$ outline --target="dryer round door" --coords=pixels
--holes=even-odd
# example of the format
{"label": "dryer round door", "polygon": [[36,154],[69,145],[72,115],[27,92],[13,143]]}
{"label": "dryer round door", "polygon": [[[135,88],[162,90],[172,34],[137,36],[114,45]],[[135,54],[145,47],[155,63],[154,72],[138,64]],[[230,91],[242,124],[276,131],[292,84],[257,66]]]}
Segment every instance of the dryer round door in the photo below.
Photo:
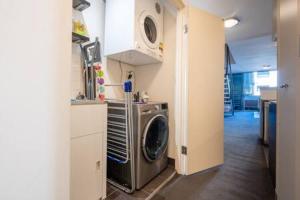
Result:
{"label": "dryer round door", "polygon": [[140,26],[139,27],[140,33],[145,43],[149,48],[154,49],[159,47],[160,37],[161,37],[160,35],[159,24],[156,18],[148,12],[146,11],[145,11],[140,15],[139,22]]}
{"label": "dryer round door", "polygon": [[148,161],[152,162],[156,160],[160,159],[165,152],[167,148],[168,142],[169,133],[168,120],[166,116],[160,114],[155,116],[148,122],[144,131],[143,140],[143,150],[144,156]]}

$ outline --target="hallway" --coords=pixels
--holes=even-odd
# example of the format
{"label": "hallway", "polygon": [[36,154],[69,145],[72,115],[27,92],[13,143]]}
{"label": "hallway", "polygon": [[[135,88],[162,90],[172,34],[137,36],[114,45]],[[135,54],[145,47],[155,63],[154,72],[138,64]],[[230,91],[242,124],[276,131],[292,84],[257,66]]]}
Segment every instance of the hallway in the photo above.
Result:
{"label": "hallway", "polygon": [[275,200],[274,192],[269,174],[267,170],[266,163],[264,157],[263,149],[258,140],[259,132],[259,119],[255,118],[253,112],[237,112],[234,117],[225,117],[225,139],[225,164],[219,168],[209,170],[206,172],[196,174],[189,176],[179,176],[170,183],[152,199],[157,200]]}

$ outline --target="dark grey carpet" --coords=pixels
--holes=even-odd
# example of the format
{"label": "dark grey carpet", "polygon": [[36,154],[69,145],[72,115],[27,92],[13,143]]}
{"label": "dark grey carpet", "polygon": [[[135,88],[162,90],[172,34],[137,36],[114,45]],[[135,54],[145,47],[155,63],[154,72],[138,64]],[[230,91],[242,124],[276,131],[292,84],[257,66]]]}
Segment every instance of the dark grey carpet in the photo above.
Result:
{"label": "dark grey carpet", "polygon": [[275,199],[270,177],[267,169],[262,146],[258,143],[259,129],[259,119],[255,119],[252,112],[239,112],[233,117],[229,117],[225,118],[225,162],[223,166],[200,173],[189,176],[180,176],[174,179],[153,198],[155,200],[273,200]]}

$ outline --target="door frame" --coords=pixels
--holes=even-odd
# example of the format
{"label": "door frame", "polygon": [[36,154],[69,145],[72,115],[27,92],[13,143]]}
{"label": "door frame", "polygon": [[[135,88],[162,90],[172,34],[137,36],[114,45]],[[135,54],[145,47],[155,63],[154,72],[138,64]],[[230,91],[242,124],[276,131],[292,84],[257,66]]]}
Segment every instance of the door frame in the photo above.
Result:
{"label": "door frame", "polygon": [[187,155],[182,154],[182,147],[187,147],[188,141],[188,94],[188,34],[187,22],[187,10],[188,9],[184,8],[177,11],[176,34],[176,59],[175,82],[175,139],[177,158],[176,168],[179,174],[186,175],[188,174],[187,170],[188,168]]}

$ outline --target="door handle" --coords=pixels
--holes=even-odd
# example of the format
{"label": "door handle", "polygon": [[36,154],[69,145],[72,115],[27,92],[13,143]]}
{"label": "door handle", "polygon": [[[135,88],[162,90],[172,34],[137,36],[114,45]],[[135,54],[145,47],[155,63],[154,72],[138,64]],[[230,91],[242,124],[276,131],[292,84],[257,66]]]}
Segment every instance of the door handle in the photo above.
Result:
{"label": "door handle", "polygon": [[287,84],[283,84],[279,87],[282,88],[288,88],[290,86]]}
{"label": "door handle", "polygon": [[146,110],[141,112],[143,113],[141,114],[151,114],[153,112],[150,110]]}

